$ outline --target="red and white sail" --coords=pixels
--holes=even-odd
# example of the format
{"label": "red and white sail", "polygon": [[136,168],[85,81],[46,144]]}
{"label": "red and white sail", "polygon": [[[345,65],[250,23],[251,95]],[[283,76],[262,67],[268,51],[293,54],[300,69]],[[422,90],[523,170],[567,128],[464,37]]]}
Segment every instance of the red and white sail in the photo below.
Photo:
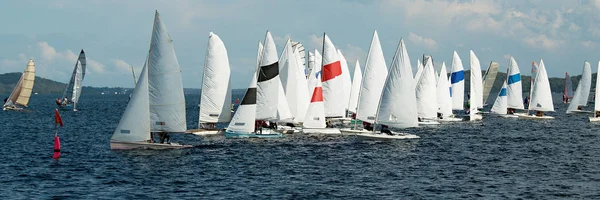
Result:
{"label": "red and white sail", "polygon": [[323,58],[321,72],[321,76],[323,95],[324,102],[325,108],[325,117],[341,117],[345,115],[345,106],[348,99],[344,99],[343,91],[342,68],[339,56],[335,47],[327,35],[325,33],[323,44]]}
{"label": "red and white sail", "polygon": [[307,110],[303,125],[304,128],[326,128],[325,117],[325,112],[324,99],[321,81],[317,81],[316,85],[312,94],[311,100]]}

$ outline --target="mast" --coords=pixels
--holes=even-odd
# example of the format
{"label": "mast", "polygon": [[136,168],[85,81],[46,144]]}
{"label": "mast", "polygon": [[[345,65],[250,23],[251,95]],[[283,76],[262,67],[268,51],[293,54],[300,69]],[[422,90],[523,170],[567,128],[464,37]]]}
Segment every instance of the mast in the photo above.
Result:
{"label": "mast", "polygon": [[132,73],[134,82],[134,88],[137,82],[134,70],[134,66],[132,64],[131,69]]}

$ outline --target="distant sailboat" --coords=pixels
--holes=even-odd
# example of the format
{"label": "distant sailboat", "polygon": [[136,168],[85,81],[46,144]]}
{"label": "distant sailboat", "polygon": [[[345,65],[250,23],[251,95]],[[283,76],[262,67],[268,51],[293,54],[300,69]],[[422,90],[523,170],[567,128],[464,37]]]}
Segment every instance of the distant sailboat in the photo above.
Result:
{"label": "distant sailboat", "polygon": [[437,92],[437,105],[438,109],[437,113],[438,113],[437,121],[443,122],[458,121],[462,121],[462,118],[454,118],[452,111],[451,85],[448,78],[447,73],[447,69],[444,61],[440,69],[440,70],[436,88]]}
{"label": "distant sailboat", "polygon": [[351,89],[352,85],[350,73],[348,66],[347,60],[346,59],[342,53],[340,49],[337,50],[337,51],[339,55],[340,59],[342,73],[340,78],[342,79],[342,89],[343,93],[342,94],[342,98],[340,103],[344,104],[343,107],[344,107],[344,111],[345,113],[344,118],[348,118],[349,103],[348,99],[350,98]]}
{"label": "distant sailboat", "polygon": [[507,94],[506,90],[507,88],[507,84],[508,83],[504,82],[502,87],[491,109],[491,113],[501,115],[506,115],[507,113]]}
{"label": "distant sailboat", "polygon": [[303,133],[308,134],[341,134],[340,130],[336,128],[328,128],[326,125],[324,101],[321,81],[317,81],[314,91],[312,92],[312,96],[306,114],[303,125]]}
{"label": "distant sailboat", "polygon": [[222,40],[217,35],[210,31],[203,73],[201,94],[199,108],[199,118],[198,129],[191,130],[187,131],[197,135],[213,135],[223,131],[216,128],[216,123],[225,123],[230,121],[231,117],[231,106],[230,71],[229,58],[228,60],[227,50]]}
{"label": "distant sailboat", "polygon": [[520,70],[517,63],[515,59],[511,55],[509,62],[509,68],[507,80],[507,114],[514,114],[515,110],[518,109],[522,110],[526,108],[524,108],[522,93],[522,84]]}
{"label": "distant sailboat", "polygon": [[450,82],[451,80],[451,84],[452,110],[464,110],[464,81],[465,77],[464,72],[462,61],[456,51],[453,52],[453,57]]}
{"label": "distant sailboat", "polygon": [[34,84],[35,76],[35,67],[34,60],[30,59],[26,67],[19,80],[16,84],[14,88],[9,97],[5,99],[5,102],[3,106],[3,110],[23,110],[28,104]]}
{"label": "distant sailboat", "polygon": [[429,57],[424,60],[424,66],[420,78],[416,82],[416,96],[417,102],[418,120],[420,125],[431,125],[440,124],[435,120],[437,117],[437,87],[435,70],[433,67],[433,60]]}
{"label": "distant sailboat", "polygon": [[325,110],[325,117],[332,118],[341,118],[345,116],[345,108],[348,98],[344,98],[344,83],[342,79],[343,72],[342,67],[341,60],[336,48],[333,44],[328,35],[324,33],[323,40],[323,49],[321,73],[321,78]]}
{"label": "distant sailboat", "polygon": [[[175,143],[171,143],[167,134],[171,132],[181,133],[185,132],[185,103],[181,78],[181,74],[174,50],[171,38],[169,37],[165,27],[160,18],[158,11],[156,10],[149,54],[131,98],[111,138],[110,145],[110,149],[176,149],[193,147],[189,145],[183,145]],[[153,139],[153,132],[158,132],[161,136],[161,140],[167,140],[166,143],[161,142],[157,144]]]}
{"label": "distant sailboat", "polygon": [[63,110],[69,110],[72,106],[73,111],[77,111],[77,105],[82,89],[82,83],[85,76],[86,68],[86,58],[85,53],[82,49],[77,60],[69,83],[65,89],[62,96],[60,100],[60,104],[56,104]]}
{"label": "distant sailboat", "polygon": [[537,111],[535,115],[519,115],[520,118],[529,119],[555,119],[551,116],[546,116],[542,114],[545,112],[554,111],[554,107],[552,99],[552,95],[550,86],[546,70],[544,65],[543,60],[541,60],[536,73],[535,81],[532,88],[530,105],[528,109],[530,110]]}
{"label": "distant sailboat", "polygon": [[[592,122],[600,122],[600,103],[595,103],[594,106],[594,113],[592,117],[589,117],[589,121]],[[600,78],[597,77],[596,80],[595,86],[595,90],[594,99],[600,99]],[[598,64],[597,70],[599,70],[596,72],[600,72],[600,61]]]}
{"label": "distant sailboat", "polygon": [[582,107],[587,106],[590,90],[591,89],[592,73],[591,66],[589,62],[585,61],[583,70],[582,75],[577,88],[574,93],[571,100],[566,112],[567,114],[574,113],[592,113],[591,111],[587,111],[582,109]]}
{"label": "distant sailboat", "polygon": [[[297,52],[297,48],[293,48],[291,40],[288,38],[281,56],[279,59],[280,69],[280,77],[285,94],[285,98],[289,106],[292,118],[283,120],[282,122],[295,124],[296,125],[303,123],[309,103],[309,92],[306,87],[307,81],[304,72],[304,67],[299,56],[299,52]],[[278,127],[285,127],[280,125]]]}

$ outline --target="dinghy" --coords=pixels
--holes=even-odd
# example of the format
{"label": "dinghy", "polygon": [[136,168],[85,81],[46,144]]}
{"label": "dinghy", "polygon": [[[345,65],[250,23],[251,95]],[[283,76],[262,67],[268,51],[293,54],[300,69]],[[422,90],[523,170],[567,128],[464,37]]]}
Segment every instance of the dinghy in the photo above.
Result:
{"label": "dinghy", "polygon": [[519,118],[528,119],[554,119],[554,117],[550,116],[543,115],[543,111],[544,112],[554,111],[554,106],[553,104],[551,90],[546,70],[544,65],[543,60],[541,60],[536,72],[535,82],[533,83],[531,100],[530,105],[528,110],[532,110],[541,113],[541,115],[523,115],[519,114]]}
{"label": "dinghy", "polygon": [[19,80],[16,84],[9,97],[5,101],[3,106],[3,110],[18,110],[16,111],[24,110],[24,107],[27,107],[31,94],[34,85],[35,75],[35,67],[34,60],[30,59],[26,67]]}
{"label": "dinghy", "polygon": [[379,103],[376,115],[375,123],[382,125],[382,130],[378,131],[374,130],[369,132],[357,134],[357,137],[363,139],[373,139],[377,140],[382,139],[386,140],[409,139],[419,138],[419,136],[411,134],[388,131],[383,130],[383,125],[401,129],[401,128],[418,127],[417,101],[415,91],[415,82],[410,64],[410,60],[403,40],[401,39],[392,62],[388,75],[386,79]]}
{"label": "dinghy", "polygon": [[574,98],[573,85],[572,80],[568,73],[569,72],[565,72],[565,77],[563,83],[564,83],[563,96],[563,103],[570,103],[573,98]]}
{"label": "dinghy", "polygon": [[82,89],[82,82],[84,78],[86,70],[86,58],[85,53],[82,49],[77,60],[69,83],[65,89],[61,98],[60,99],[61,102],[57,104],[61,110],[68,110],[73,109],[73,111],[77,111],[77,105]]}
{"label": "dinghy", "polygon": [[507,115],[511,115],[515,114],[514,111],[518,109],[523,111],[524,107],[522,93],[522,85],[520,71],[517,63],[515,59],[511,56],[509,60],[508,74],[507,81],[507,90],[506,88],[507,94]]}
{"label": "dinghy", "polygon": [[585,61],[583,71],[582,76],[571,100],[566,112],[567,114],[576,113],[592,113],[592,111],[586,111],[581,108],[587,106],[590,91],[591,87],[592,73],[591,66],[589,62]]}
{"label": "dinghy", "polygon": [[184,133],[186,124],[185,117],[185,100],[183,94],[183,88],[181,78],[181,71],[178,64],[171,38],[168,35],[166,28],[162,22],[158,12],[156,10],[149,54],[138,81],[128,104],[111,139],[110,144],[110,149],[178,149],[192,147],[191,145],[183,145],[171,142],[167,139],[166,143],[161,142],[157,144],[153,139],[153,133],[158,132],[166,137],[162,139],[169,138],[167,134],[172,133]]}
{"label": "dinghy", "polygon": [[[592,117],[589,117],[589,121],[592,122],[600,122],[600,103],[595,103],[594,106],[594,111],[595,111]],[[598,77],[596,80],[594,99],[600,99],[600,80]],[[598,64],[598,72],[600,72],[600,61]]]}
{"label": "dinghy", "polygon": [[325,120],[325,116],[324,107],[322,87],[321,82],[317,80],[317,84],[313,92],[307,112],[304,120],[303,127],[303,133],[308,134],[341,134],[340,130],[336,128],[327,128]]}
{"label": "dinghy", "polygon": [[441,66],[436,88],[437,93],[436,95],[437,99],[438,115],[437,121],[442,122],[451,122],[462,121],[462,118],[455,118],[452,112],[452,99],[450,91],[451,91],[451,87],[450,83],[448,79],[446,66],[444,61]]}
{"label": "dinghy", "polygon": [[323,50],[321,72],[321,78],[325,110],[325,117],[330,118],[340,118],[345,116],[348,98],[344,96],[344,84],[342,76],[343,74],[342,66],[340,57],[335,47],[327,35],[324,32],[323,41]]}
{"label": "dinghy", "polygon": [[228,59],[227,51],[222,41],[219,36],[210,31],[205,61],[205,65],[203,70],[202,87],[199,108],[199,118],[198,129],[188,130],[188,132],[202,136],[214,135],[225,131],[216,128],[216,123],[226,123],[230,121],[231,117],[231,110],[230,106],[231,102],[230,75],[230,67]]}
{"label": "dinghy", "polygon": [[505,81],[491,109],[491,110],[490,114],[495,115],[500,117],[511,118],[518,118],[518,116],[514,115],[508,115],[507,112],[507,82]]}
{"label": "dinghy", "polygon": [[483,82],[482,78],[481,71],[480,61],[472,50],[470,50],[470,82],[469,117],[469,121],[481,120],[483,116],[479,114],[479,109],[483,109]]}
{"label": "dinghy", "polygon": [[433,67],[433,62],[430,57],[422,60],[426,63],[425,64],[419,79],[417,80],[416,91],[417,106],[418,116],[419,125],[435,125],[440,123],[436,121],[437,113],[437,91],[435,74],[435,70]]}

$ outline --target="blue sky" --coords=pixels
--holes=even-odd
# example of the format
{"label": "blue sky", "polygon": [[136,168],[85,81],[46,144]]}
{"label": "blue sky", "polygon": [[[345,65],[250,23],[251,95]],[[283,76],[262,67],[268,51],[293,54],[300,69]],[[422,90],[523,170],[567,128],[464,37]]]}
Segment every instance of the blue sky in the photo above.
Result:
{"label": "blue sky", "polygon": [[456,49],[463,61],[463,65],[468,69],[468,51],[474,50],[485,69],[490,61],[499,61],[502,71],[506,69],[509,54],[515,56],[523,74],[528,74],[531,62],[543,58],[550,77],[562,77],[566,71],[573,75],[581,74],[584,59],[590,61],[595,72],[600,58],[598,42],[600,38],[600,0],[538,0],[504,1],[483,0],[479,1],[449,0],[301,0],[297,1],[267,0],[248,1],[244,0],[207,1],[195,0],[115,0],[91,1],[69,0],[22,0],[0,2],[0,23],[3,27],[0,31],[0,73],[23,71],[29,57],[35,59],[38,76],[64,82],[68,80],[80,49],[84,49],[88,57],[88,73],[83,85],[134,87],[129,65],[135,65],[138,72],[148,51],[153,20],[154,10],[158,9],[174,44],[183,75],[184,88],[200,88],[206,45],[209,31],[213,31],[221,37],[227,48],[232,69],[231,80],[234,89],[247,87],[254,67],[257,41],[264,39],[265,31],[270,30],[274,37],[280,53],[287,37],[303,43],[307,49],[320,48],[323,31],[327,33],[336,46],[343,51],[352,72],[357,58],[363,66],[374,29],[378,31],[388,64],[400,39],[404,38],[412,63],[424,53],[432,55],[436,65],[445,61],[450,68],[452,51]]}

